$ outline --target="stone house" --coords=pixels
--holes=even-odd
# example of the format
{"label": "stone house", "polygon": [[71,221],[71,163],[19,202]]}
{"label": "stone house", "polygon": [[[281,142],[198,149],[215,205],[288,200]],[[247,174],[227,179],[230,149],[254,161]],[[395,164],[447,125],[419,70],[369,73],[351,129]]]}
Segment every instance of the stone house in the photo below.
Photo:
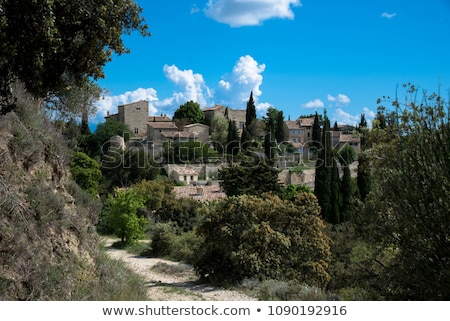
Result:
{"label": "stone house", "polygon": [[147,127],[149,106],[147,101],[143,100],[135,102],[118,106],[118,113],[114,114],[110,114],[108,112],[105,118],[107,122],[109,118],[110,119],[114,119],[118,121],[126,124],[130,129],[134,138],[138,138],[145,139],[147,136]]}
{"label": "stone house", "polygon": [[232,109],[218,104],[213,107],[208,108],[207,106],[203,111],[205,116],[206,124],[211,128],[212,123],[212,119],[217,115],[221,115],[226,116],[226,114],[229,120],[235,120],[239,135],[241,135],[246,119],[246,109]]}
{"label": "stone house", "polygon": [[199,141],[205,143],[209,141],[209,131],[210,127],[206,125],[198,123],[194,123],[196,124],[191,124],[183,126],[183,132],[189,133],[194,135],[195,139],[195,141]]}
{"label": "stone house", "polygon": [[178,183],[183,183],[186,185],[190,185],[190,184],[198,182],[198,173],[194,170],[189,168],[185,168],[177,167],[178,168],[174,168],[170,175],[171,175],[172,180],[173,179]]}
{"label": "stone house", "polygon": [[160,144],[163,140],[163,134],[174,133],[178,132],[178,127],[172,122],[148,122],[147,125],[147,140],[148,142],[152,142],[155,144]]}
{"label": "stone house", "polygon": [[309,118],[299,118],[294,121],[288,121],[290,120],[284,122],[284,133],[285,141],[290,142],[295,147],[298,152],[302,152],[304,147],[308,147],[308,143],[312,143],[312,128],[314,121],[314,116]]}

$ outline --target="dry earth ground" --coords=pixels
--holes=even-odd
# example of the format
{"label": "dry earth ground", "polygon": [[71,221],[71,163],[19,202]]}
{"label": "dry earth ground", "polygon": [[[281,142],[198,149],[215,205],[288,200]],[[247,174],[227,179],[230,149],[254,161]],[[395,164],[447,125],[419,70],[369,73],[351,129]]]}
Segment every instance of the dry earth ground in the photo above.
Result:
{"label": "dry earth ground", "polygon": [[[113,248],[111,245],[119,239],[103,238],[106,251],[111,258],[122,260],[135,271],[144,277],[148,286],[148,296],[151,300],[160,301],[256,301],[256,299],[238,291],[234,291],[196,283],[197,278],[191,266],[182,263],[178,263],[158,258],[148,258],[135,255],[119,249]],[[158,269],[162,264],[166,264],[174,268]]]}

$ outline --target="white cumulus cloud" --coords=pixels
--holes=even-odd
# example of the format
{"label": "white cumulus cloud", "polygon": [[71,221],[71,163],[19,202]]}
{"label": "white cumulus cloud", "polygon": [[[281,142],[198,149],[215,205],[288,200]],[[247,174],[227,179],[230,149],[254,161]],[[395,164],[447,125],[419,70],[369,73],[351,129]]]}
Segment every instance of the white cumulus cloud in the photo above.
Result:
{"label": "white cumulus cloud", "polygon": [[361,117],[363,113],[364,115],[369,127],[371,126],[372,121],[376,115],[373,111],[366,107],[364,107],[362,111],[362,113],[358,114],[353,115],[347,112],[346,112],[341,108],[337,108],[332,116],[333,120],[335,120],[340,124],[346,124],[350,125],[355,126],[360,123]]}
{"label": "white cumulus cloud", "polygon": [[181,105],[186,102],[191,100],[200,104],[201,107],[207,105],[209,97],[212,97],[212,92],[206,85],[202,75],[197,73],[194,73],[193,70],[180,70],[177,66],[173,65],[164,65],[163,69],[165,76],[175,84],[180,87],[181,87],[182,91],[176,92],[173,95],[173,103]]}
{"label": "white cumulus cloud", "polygon": [[251,92],[253,92],[253,96],[255,103],[258,101],[258,97],[261,96],[262,92],[260,88],[263,82],[263,78],[262,74],[266,68],[265,64],[259,64],[250,54],[245,56],[241,56],[235,64],[231,74],[225,74],[219,82],[219,90],[216,96],[216,102],[238,109],[245,106],[245,102],[248,101]]}
{"label": "white cumulus cloud", "polygon": [[107,114],[108,111],[112,114],[117,113],[117,106],[138,101],[145,100],[149,102],[149,115],[155,115],[158,111],[157,106],[159,101],[156,90],[152,88],[139,88],[132,91],[128,91],[122,94],[118,95],[105,95],[96,103],[97,111],[96,117],[91,122],[96,124],[104,122],[104,118]]}
{"label": "white cumulus cloud", "polygon": [[391,19],[395,17],[396,15],[396,13],[393,13],[383,12],[381,15],[382,18]]}
{"label": "white cumulus cloud", "polygon": [[339,94],[335,97],[329,94],[327,96],[327,100],[331,102],[335,102],[338,106],[347,105],[351,102],[350,98],[347,96],[343,94]]}
{"label": "white cumulus cloud", "polygon": [[307,108],[323,108],[324,106],[324,105],[323,101],[319,99],[315,99],[315,100],[310,101],[306,103],[302,104],[302,107]]}
{"label": "white cumulus cloud", "polygon": [[263,21],[274,18],[289,19],[294,19],[294,14],[291,7],[301,6],[301,2],[298,0],[209,0],[204,10],[205,15],[221,23],[229,24],[231,27],[252,26],[261,25]]}

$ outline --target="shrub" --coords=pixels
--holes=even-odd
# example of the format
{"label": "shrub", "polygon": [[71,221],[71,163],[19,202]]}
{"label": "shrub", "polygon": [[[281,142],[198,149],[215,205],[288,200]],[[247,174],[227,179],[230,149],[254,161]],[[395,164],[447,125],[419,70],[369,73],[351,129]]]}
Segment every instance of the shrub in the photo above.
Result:
{"label": "shrub", "polygon": [[321,287],[325,286],[329,280],[329,276],[326,271],[330,257],[330,241],[324,233],[324,225],[319,215],[320,211],[316,197],[311,193],[299,193],[294,202],[282,200],[277,196],[270,194],[264,194],[260,197],[247,195],[230,197],[217,203],[205,217],[198,229],[198,233],[205,238],[205,253],[196,264],[196,269],[201,277],[213,280],[224,280],[230,282],[236,282],[248,278],[283,280],[294,280],[298,282]]}
{"label": "shrub", "polygon": [[151,236],[151,252],[153,255],[160,256],[176,261],[180,261],[192,264],[197,261],[198,256],[201,256],[202,239],[192,231],[184,232],[179,229],[176,224],[170,222],[168,223],[158,223],[152,227],[150,234]]}

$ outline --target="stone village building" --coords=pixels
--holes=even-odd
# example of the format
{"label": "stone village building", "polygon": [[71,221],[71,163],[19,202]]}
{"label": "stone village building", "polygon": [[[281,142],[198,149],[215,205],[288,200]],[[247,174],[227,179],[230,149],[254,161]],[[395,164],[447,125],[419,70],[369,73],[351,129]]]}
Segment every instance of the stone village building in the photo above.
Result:
{"label": "stone village building", "polygon": [[[114,114],[107,114],[106,119],[115,119],[128,125],[132,132],[133,139],[142,141],[144,146],[152,151],[153,155],[157,156],[162,150],[164,143],[170,141],[182,143],[189,141],[199,141],[205,143],[209,143],[210,127],[214,116],[219,115],[227,116],[230,119],[235,120],[240,134],[245,123],[245,118],[246,110],[233,109],[220,105],[209,108],[207,107],[203,109],[205,116],[206,124],[193,124],[185,125],[180,131],[171,118],[165,115],[157,116],[148,116],[149,106],[147,101],[144,100],[118,106],[118,113]],[[313,116],[308,118],[299,118],[293,121],[288,120],[284,122],[285,141],[290,143],[296,148],[296,153],[302,155],[299,157],[305,157],[304,150],[312,140],[312,129],[314,120]],[[354,148],[357,154],[360,150],[360,138],[352,132],[352,127],[347,125],[342,125],[339,131],[332,131],[332,144],[338,148],[347,143]],[[174,172],[172,178],[177,181],[189,184],[198,180],[198,173],[194,175],[195,170],[188,169],[185,173],[181,169],[181,172]]]}

